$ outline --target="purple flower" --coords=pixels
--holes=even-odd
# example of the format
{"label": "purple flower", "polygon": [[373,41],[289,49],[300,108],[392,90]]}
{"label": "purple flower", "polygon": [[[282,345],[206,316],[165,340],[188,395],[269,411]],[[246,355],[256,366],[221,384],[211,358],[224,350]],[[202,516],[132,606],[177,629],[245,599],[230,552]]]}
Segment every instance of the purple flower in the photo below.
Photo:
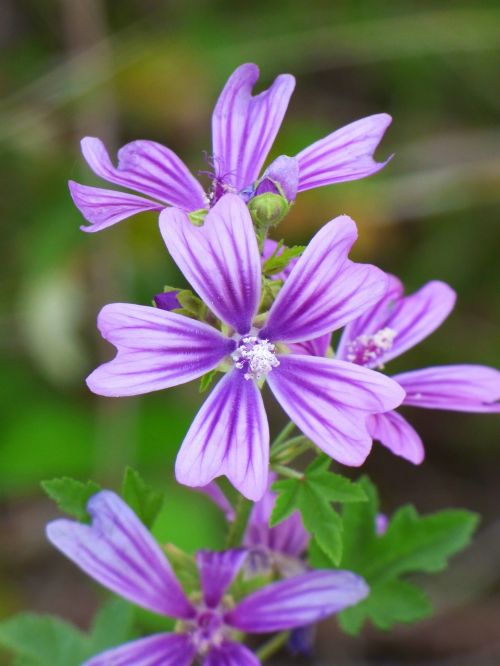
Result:
{"label": "purple flower", "polygon": [[141,211],[160,210],[171,205],[188,212],[210,207],[226,192],[240,193],[247,200],[257,193],[281,190],[290,202],[297,192],[334,183],[362,178],[379,171],[386,164],[373,161],[373,154],[391,120],[387,114],[377,114],[357,121],[312,144],[293,158],[281,156],[270,165],[258,182],[258,177],[280,127],[295,85],[295,79],[289,74],[279,75],[270,88],[253,97],[252,90],[259,76],[259,68],[253,64],[244,64],[236,69],[227,82],[214,109],[212,120],[213,152],[212,162],[213,170],[211,191],[207,194],[177,155],[167,148],[153,141],[141,140],[126,144],[118,153],[118,166],[114,166],[103,143],[98,138],[86,137],[81,142],[83,155],[91,169],[102,179],[138,194],[86,186],[70,181],[69,188],[74,202],[90,225],[81,228],[90,232],[99,231]]}
{"label": "purple flower", "polygon": [[228,595],[228,590],[242,567],[246,554],[243,549],[223,552],[199,551],[196,557],[202,594],[193,599],[187,597],[160,547],[130,508],[114,492],[102,491],[92,497],[87,506],[93,521],[91,526],[64,519],[56,520],[47,526],[47,536],[54,545],[84,571],[105,587],[129,601],[146,609],[179,620],[175,633],[162,633],[137,640],[107,651],[87,661],[84,666],[132,666],[160,664],[164,666],[189,666],[195,662],[208,666],[258,666],[259,662],[253,653],[234,640],[236,632],[253,633],[271,633],[317,622],[326,617],[358,602],[367,596],[369,589],[362,578],[348,571],[315,571],[269,585],[235,603]]}
{"label": "purple flower", "polygon": [[345,325],[375,303],[386,290],[387,277],[375,266],[353,263],[346,257],[357,236],[355,223],[345,215],[330,221],[316,234],[290,274],[260,328],[255,325],[261,294],[260,253],[247,207],[238,195],[225,195],[208,214],[202,228],[190,224],[185,212],[169,208],[161,214],[160,227],[170,254],[202,300],[222,322],[222,330],[166,310],[130,304],[105,305],[97,320],[102,336],[118,348],[116,357],[96,370],[86,379],[91,390],[103,396],[124,396],[141,394],[189,382],[220,366],[226,373],[199,411],[184,440],[176,462],[177,481],[190,486],[203,486],[224,473],[238,490],[253,501],[261,498],[268,484],[269,430],[259,385],[265,379],[285,411],[307,437],[336,460],[348,465],[362,465],[373,444],[365,424],[368,415],[396,408],[405,395],[397,383],[379,373],[347,362],[286,352],[287,345],[314,338]]}
{"label": "purple flower", "polygon": [[[414,294],[404,297],[402,283],[396,278],[390,275],[390,286],[384,297],[369,310],[346,327],[337,350],[337,357],[365,367],[375,368],[384,366],[387,362],[413,347],[438,328],[450,313],[455,303],[455,293],[447,284],[437,281],[429,282]],[[407,391],[403,405],[417,407],[472,412],[500,412],[500,372],[493,368],[477,365],[450,365],[433,367],[399,374],[392,377]],[[372,415],[369,419],[369,429],[373,436],[394,453],[416,464],[422,462],[424,455],[424,446],[418,434],[403,416],[393,410],[382,414]]]}

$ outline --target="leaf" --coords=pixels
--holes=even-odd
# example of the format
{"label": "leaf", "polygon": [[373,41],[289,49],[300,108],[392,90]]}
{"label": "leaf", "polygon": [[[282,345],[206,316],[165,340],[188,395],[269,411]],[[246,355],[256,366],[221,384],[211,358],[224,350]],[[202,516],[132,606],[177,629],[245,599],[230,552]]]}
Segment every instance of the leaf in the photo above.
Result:
{"label": "leaf", "polygon": [[100,486],[96,483],[92,481],[83,482],[72,479],[68,477],[65,477],[41,482],[41,486],[50,498],[54,500],[62,511],[77,518],[79,521],[90,522],[90,517],[87,511],[87,504],[89,499],[100,490]]}
{"label": "leaf", "polygon": [[204,393],[209,388],[218,372],[217,370],[212,370],[201,377],[199,387],[199,393]]}
{"label": "leaf", "polygon": [[82,662],[89,656],[86,636],[72,625],[58,618],[46,615],[37,615],[29,613],[22,613],[0,623],[0,646],[14,653],[17,659],[17,663],[26,666],[33,664],[39,666],[81,666]]}
{"label": "leaf", "polygon": [[297,246],[287,247],[283,245],[283,241],[280,241],[271,256],[263,263],[263,273],[267,275],[273,275],[282,272],[289,264],[291,260],[301,255],[305,251],[305,246]]}
{"label": "leaf", "polygon": [[117,646],[134,638],[133,629],[135,614],[135,610],[132,605],[119,598],[110,598],[100,609],[97,613],[92,624],[89,637],[91,649],[91,654],[97,654],[107,649]]}
{"label": "leaf", "polygon": [[127,503],[134,511],[146,527],[150,528],[153,524],[162,507],[164,499],[164,494],[147,485],[137,471],[127,466],[125,473],[122,488],[122,496]]}
{"label": "leaf", "polygon": [[288,479],[286,480],[278,481],[273,484],[272,488],[277,494],[274,506],[270,520],[270,526],[273,527],[284,520],[298,508],[298,495],[300,490],[300,486],[295,479]]}

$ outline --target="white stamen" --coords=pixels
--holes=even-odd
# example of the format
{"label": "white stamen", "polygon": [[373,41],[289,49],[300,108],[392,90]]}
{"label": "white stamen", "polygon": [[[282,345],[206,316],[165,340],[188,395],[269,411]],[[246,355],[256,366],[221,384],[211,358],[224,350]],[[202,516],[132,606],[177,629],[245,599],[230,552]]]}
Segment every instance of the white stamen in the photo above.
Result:
{"label": "white stamen", "polygon": [[392,348],[394,339],[397,333],[391,328],[386,327],[371,335],[364,334],[359,336],[348,345],[347,350],[347,360],[363,366],[371,365],[383,356],[384,353]]}
{"label": "white stamen", "polygon": [[248,380],[251,379],[259,380],[264,377],[275,367],[279,366],[279,361],[275,354],[275,345],[271,343],[266,339],[262,340],[254,336],[245,336],[241,341],[240,345],[232,355],[233,360],[236,368],[245,370],[244,378]]}

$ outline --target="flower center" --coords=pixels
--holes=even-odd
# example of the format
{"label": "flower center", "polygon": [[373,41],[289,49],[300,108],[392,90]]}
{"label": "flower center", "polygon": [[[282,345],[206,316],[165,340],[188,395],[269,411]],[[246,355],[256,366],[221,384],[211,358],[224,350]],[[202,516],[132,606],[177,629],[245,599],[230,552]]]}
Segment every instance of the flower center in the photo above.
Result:
{"label": "flower center", "polygon": [[227,636],[228,628],[224,625],[221,614],[218,609],[211,609],[204,607],[198,608],[198,613],[195,619],[184,624],[182,631],[190,634],[193,643],[199,656],[205,656],[213,646],[220,646]]}
{"label": "flower center", "polygon": [[384,354],[386,352],[392,348],[396,332],[392,329],[387,327],[378,331],[372,335],[360,335],[348,344],[347,351],[347,360],[356,364],[364,366],[377,366],[381,367],[383,363],[378,363]]}
{"label": "flower center", "polygon": [[275,354],[275,345],[271,343],[266,339],[262,340],[254,336],[247,336],[242,338],[238,347],[232,355],[235,367],[244,371],[244,378],[248,380],[251,379],[259,380],[263,378],[275,367],[279,366],[279,361]]}

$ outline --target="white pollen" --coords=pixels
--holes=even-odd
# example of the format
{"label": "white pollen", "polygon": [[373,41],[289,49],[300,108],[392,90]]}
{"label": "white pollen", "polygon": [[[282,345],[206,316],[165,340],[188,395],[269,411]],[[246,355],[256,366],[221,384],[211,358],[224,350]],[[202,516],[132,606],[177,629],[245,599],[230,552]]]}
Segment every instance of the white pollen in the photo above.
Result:
{"label": "white pollen", "polygon": [[240,345],[232,355],[233,360],[236,368],[245,370],[244,378],[248,380],[252,379],[259,380],[266,376],[273,368],[279,366],[279,361],[275,354],[275,345],[271,343],[266,339],[262,340],[254,336],[245,336],[241,341]]}

